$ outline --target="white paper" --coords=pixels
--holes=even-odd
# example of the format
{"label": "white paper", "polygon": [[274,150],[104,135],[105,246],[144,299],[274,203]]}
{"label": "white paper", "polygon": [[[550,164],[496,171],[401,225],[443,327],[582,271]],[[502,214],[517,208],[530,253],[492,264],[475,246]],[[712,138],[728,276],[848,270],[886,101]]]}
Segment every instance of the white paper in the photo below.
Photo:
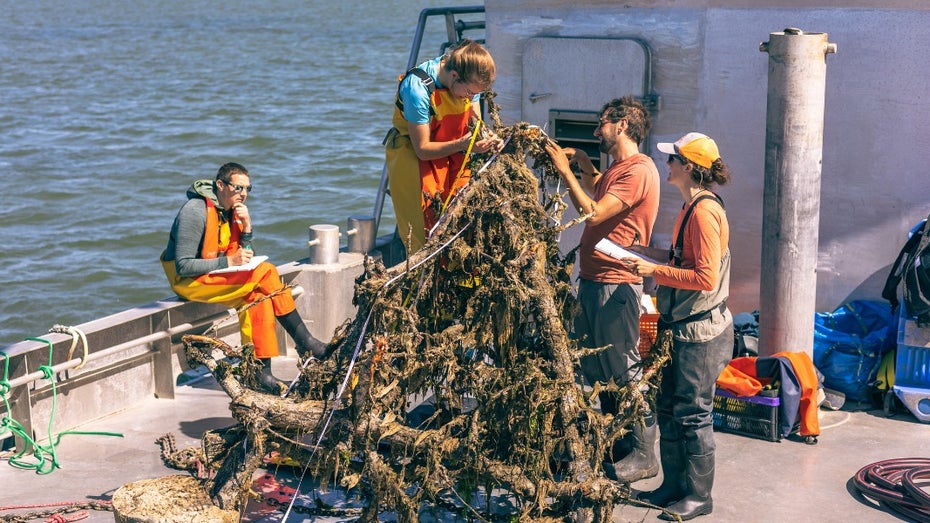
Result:
{"label": "white paper", "polygon": [[602,238],[595,246],[595,249],[617,259],[628,258],[638,258],[657,265],[665,265],[664,263],[655,260],[647,256],[630,251],[610,240],[606,238]]}
{"label": "white paper", "polygon": [[267,260],[269,256],[254,256],[249,263],[244,265],[230,266],[226,268],[212,271],[208,274],[216,274],[229,273],[254,270],[259,264]]}
{"label": "white paper", "polygon": [[658,313],[658,312],[653,302],[653,298],[651,295],[644,293],[641,298],[641,304],[646,314],[654,314]]}

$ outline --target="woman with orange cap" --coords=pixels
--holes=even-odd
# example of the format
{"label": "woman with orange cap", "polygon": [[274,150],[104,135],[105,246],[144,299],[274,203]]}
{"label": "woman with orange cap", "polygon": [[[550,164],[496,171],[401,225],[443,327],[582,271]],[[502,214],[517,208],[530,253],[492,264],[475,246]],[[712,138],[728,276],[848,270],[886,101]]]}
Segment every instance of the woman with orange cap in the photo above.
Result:
{"label": "woman with orange cap", "polygon": [[[729,289],[730,253],[728,248],[729,228],[722,200],[709,189],[712,184],[724,185],[731,177],[713,139],[692,131],[673,143],[658,143],[658,150],[668,155],[669,182],[678,188],[684,201],[673,228],[674,244],[669,251],[637,246],[629,249],[656,259],[669,258],[669,265],[657,265],[640,258],[626,258],[627,268],[637,275],[653,278],[657,286],[657,306],[661,314],[658,327],[672,332],[671,363],[664,369],[657,401],[657,414],[660,431],[660,453],[664,480],[658,489],[640,494],[641,499],[662,507],[684,520],[711,513],[713,508],[711,493],[715,472],[713,421],[712,415],[715,380],[732,357],[733,337],[732,316],[726,305]],[[674,520],[673,516],[663,512],[661,519]]]}

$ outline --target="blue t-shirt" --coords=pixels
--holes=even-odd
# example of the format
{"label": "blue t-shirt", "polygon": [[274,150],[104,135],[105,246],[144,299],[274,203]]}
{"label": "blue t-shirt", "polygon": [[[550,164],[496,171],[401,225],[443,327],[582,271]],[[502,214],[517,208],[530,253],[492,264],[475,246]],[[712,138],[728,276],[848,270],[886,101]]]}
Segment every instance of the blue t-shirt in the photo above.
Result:
{"label": "blue t-shirt", "polygon": [[[404,107],[403,113],[404,119],[411,123],[418,124],[428,124],[430,120],[430,103],[429,92],[421,79],[415,75],[409,74],[400,84],[399,95]],[[438,78],[441,56],[422,63],[417,67],[423,70],[432,78],[436,88],[444,88]],[[474,96],[473,103],[479,103],[481,94]]]}

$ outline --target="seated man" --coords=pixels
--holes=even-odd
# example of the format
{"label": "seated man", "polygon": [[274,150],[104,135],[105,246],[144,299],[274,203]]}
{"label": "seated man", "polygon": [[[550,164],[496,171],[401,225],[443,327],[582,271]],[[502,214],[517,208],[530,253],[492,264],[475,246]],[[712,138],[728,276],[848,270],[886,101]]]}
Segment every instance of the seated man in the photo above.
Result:
{"label": "seated man", "polygon": [[[188,200],[182,207],[175,218],[166,248],[161,257],[163,268],[173,291],[183,299],[200,302],[215,303],[238,308],[245,304],[256,304],[239,313],[241,344],[254,343],[254,355],[264,364],[260,378],[262,388],[270,392],[280,391],[280,382],[272,375],[270,361],[279,352],[274,322],[276,318],[295,342],[298,353],[303,357],[309,353],[315,356],[325,355],[326,345],[311,335],[298,312],[291,292],[282,282],[275,265],[264,261],[251,270],[210,274],[215,270],[248,264],[253,256],[251,244],[253,235],[251,218],[245,202],[252,187],[247,169],[236,163],[228,163],[219,168],[214,180],[197,180],[187,191]],[[273,294],[269,299],[261,299]]]}

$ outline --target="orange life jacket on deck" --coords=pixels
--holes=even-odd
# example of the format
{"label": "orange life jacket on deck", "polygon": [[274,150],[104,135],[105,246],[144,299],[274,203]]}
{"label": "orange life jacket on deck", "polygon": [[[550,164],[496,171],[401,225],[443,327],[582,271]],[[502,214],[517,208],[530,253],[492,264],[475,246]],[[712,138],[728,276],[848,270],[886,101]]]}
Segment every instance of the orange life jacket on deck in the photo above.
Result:
{"label": "orange life jacket on deck", "polygon": [[[786,360],[790,365],[794,379],[786,379],[783,373],[779,390],[780,408],[782,419],[783,436],[787,436],[786,430],[790,431],[796,419],[800,418],[799,435],[804,436],[819,436],[818,404],[816,398],[819,382],[816,369],[809,355],[804,352],[778,352],[769,357],[742,357],[732,359],[717,380],[717,386],[741,396],[751,396],[757,394],[763,386],[770,383],[779,371],[773,364],[780,358]],[[760,374],[760,365],[764,370]]]}

